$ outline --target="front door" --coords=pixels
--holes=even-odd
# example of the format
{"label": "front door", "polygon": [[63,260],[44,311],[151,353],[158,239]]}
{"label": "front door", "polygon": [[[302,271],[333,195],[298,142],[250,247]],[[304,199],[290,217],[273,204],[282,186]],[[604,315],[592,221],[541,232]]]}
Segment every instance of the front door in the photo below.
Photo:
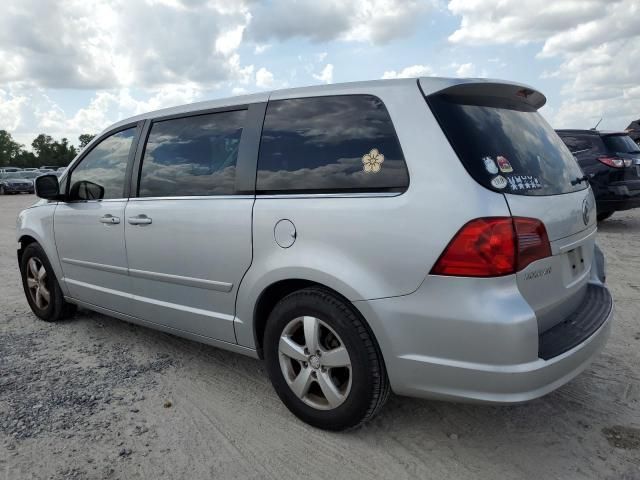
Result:
{"label": "front door", "polygon": [[127,164],[133,153],[137,128],[133,126],[107,137],[94,146],[73,169],[66,181],[67,201],[59,203],[55,211],[54,224],[55,240],[66,284],[72,297],[78,300],[122,313],[129,313],[131,307],[124,235],[126,197],[125,190]]}
{"label": "front door", "polygon": [[186,332],[235,343],[233,323],[237,288],[252,259],[251,222],[253,195],[235,195],[235,174],[241,135],[247,110],[235,110],[152,122],[141,165],[137,198],[130,198],[124,216],[127,252],[135,315],[144,320]]}

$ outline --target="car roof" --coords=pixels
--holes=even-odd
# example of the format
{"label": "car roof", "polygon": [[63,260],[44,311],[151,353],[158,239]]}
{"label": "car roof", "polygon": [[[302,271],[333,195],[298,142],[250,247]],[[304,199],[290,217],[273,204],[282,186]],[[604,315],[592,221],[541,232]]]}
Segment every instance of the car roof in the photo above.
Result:
{"label": "car roof", "polygon": [[425,96],[456,85],[479,83],[487,83],[513,85],[534,90],[530,86],[509,81],[483,78],[418,77],[402,79],[389,79],[321,85],[284,89],[199,102],[157,110],[121,120],[105,129],[99,136],[111,130],[143,120],[152,119],[200,111],[259,103],[272,100],[318,96],[356,94],[369,89],[373,92],[378,89],[394,86],[417,86],[418,80]]}
{"label": "car roof", "polygon": [[628,135],[628,132],[611,130],[613,131],[598,130],[586,129],[556,129],[555,131],[560,134],[584,134],[604,136],[617,135]]}

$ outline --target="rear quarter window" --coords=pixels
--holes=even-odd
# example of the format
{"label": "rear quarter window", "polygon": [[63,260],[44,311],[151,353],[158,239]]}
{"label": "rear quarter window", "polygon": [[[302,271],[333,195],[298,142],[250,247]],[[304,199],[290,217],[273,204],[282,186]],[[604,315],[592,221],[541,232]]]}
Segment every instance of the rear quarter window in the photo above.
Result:
{"label": "rear quarter window", "polygon": [[374,96],[366,95],[346,95],[303,98],[272,101],[268,104],[262,134],[258,164],[257,191],[264,193],[310,193],[404,191],[409,184],[409,177],[400,145],[387,110],[381,100]]}
{"label": "rear quarter window", "polygon": [[499,192],[534,196],[553,195],[573,192],[587,188],[588,183],[575,181],[584,175],[572,154],[557,134],[536,110],[524,105],[512,105],[500,99],[486,98],[466,98],[462,99],[444,94],[427,97],[429,105],[452,146],[465,167],[474,179],[486,187]]}
{"label": "rear quarter window", "polygon": [[608,135],[601,137],[604,143],[609,151],[615,153],[638,153],[640,149],[636,143],[627,135]]}

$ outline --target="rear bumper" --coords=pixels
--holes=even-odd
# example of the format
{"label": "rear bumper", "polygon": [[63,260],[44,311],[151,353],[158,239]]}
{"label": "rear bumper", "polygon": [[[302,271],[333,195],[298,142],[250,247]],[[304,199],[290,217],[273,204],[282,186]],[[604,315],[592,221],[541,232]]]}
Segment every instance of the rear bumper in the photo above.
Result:
{"label": "rear bumper", "polygon": [[622,197],[617,199],[613,199],[609,198],[605,200],[601,199],[596,199],[597,209],[600,212],[614,211],[618,211],[627,210],[640,207],[640,195],[633,197]]}
{"label": "rear bumper", "polygon": [[[417,397],[495,403],[516,403],[530,400],[549,393],[578,375],[603,348],[609,335],[613,307],[607,290],[608,305],[598,311],[599,318],[593,320],[596,327],[567,350],[546,360],[539,356],[539,338],[535,316],[523,299],[498,279],[456,279],[457,286],[449,278],[447,291],[439,289],[443,279],[428,277],[424,285],[413,295],[355,303],[370,323],[382,350],[392,388],[398,394]],[[480,294],[473,293],[478,281],[488,280],[494,283],[489,289],[483,287]],[[452,295],[462,301],[449,303],[448,308],[438,306]],[[593,288],[606,289],[602,284],[593,284]],[[464,297],[458,296],[466,289]]]}
{"label": "rear bumper", "polygon": [[640,207],[640,180],[630,180],[613,182],[605,186],[601,186],[599,189],[594,189],[597,207],[598,211],[600,212],[625,210]]}

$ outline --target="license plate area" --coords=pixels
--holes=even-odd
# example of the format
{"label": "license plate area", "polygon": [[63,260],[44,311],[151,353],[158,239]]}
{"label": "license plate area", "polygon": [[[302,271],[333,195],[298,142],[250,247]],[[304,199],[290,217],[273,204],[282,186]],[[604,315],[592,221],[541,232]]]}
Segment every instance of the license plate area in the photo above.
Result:
{"label": "license plate area", "polygon": [[567,270],[569,274],[569,279],[575,279],[582,276],[585,271],[586,267],[586,261],[583,254],[583,247],[581,246],[566,252]]}

